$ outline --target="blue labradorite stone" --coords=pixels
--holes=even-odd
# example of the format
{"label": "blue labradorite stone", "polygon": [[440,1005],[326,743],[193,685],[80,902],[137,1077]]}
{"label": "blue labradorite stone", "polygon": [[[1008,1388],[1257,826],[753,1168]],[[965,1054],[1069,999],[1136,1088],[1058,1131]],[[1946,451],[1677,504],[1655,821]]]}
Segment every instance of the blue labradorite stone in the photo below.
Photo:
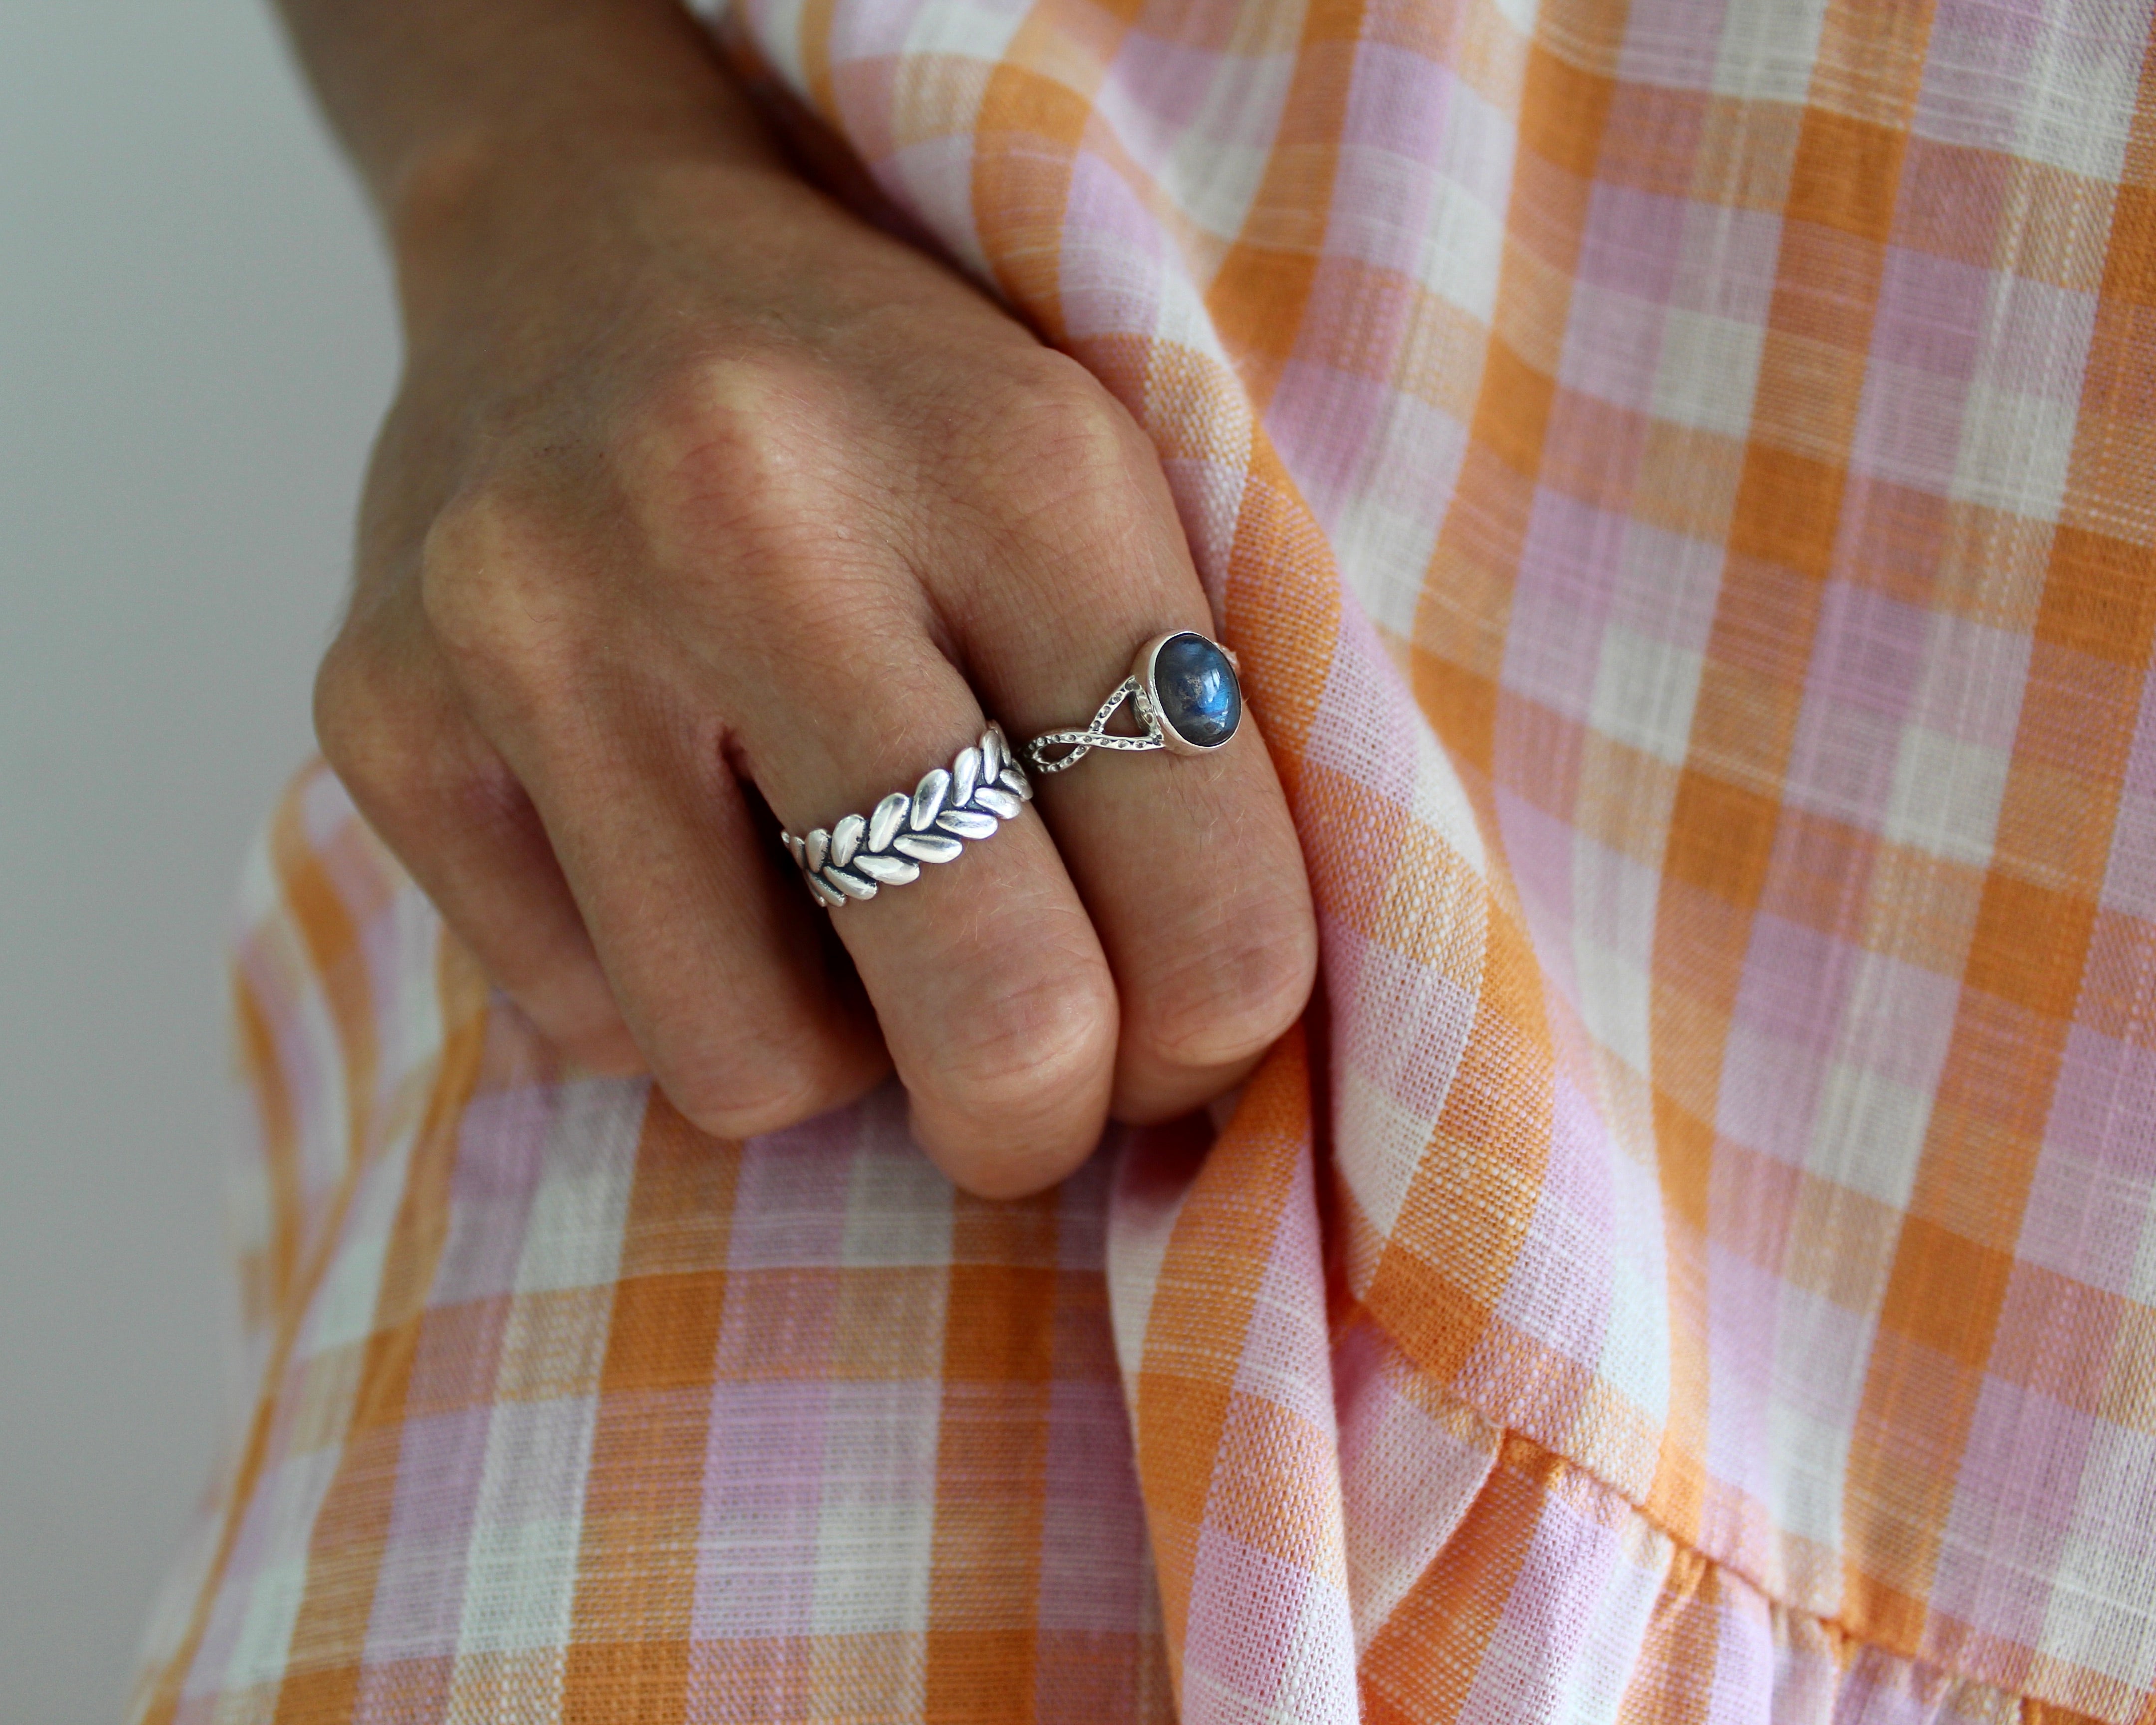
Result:
{"label": "blue labradorite stone", "polygon": [[1204,637],[1187,632],[1172,638],[1159,649],[1154,661],[1154,690],[1161,717],[1183,740],[1199,747],[1213,747],[1227,741],[1237,730],[1242,710],[1237,675],[1222,649]]}

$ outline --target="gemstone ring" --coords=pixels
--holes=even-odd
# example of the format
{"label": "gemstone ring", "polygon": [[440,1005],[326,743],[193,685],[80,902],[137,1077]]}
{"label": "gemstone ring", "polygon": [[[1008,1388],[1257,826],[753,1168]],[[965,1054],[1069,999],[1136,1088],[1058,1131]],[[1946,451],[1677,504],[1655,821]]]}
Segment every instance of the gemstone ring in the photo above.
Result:
{"label": "gemstone ring", "polygon": [[[1155,637],[1139,649],[1130,675],[1111,693],[1086,727],[1053,731],[1034,738],[1022,752],[1032,770],[1045,774],[1065,771],[1095,748],[1129,752],[1163,749],[1185,754],[1209,753],[1228,744],[1240,726],[1242,702],[1235,657],[1226,648],[1194,632],[1183,631]],[[1143,732],[1139,734],[1110,733],[1103,727],[1127,699]]]}

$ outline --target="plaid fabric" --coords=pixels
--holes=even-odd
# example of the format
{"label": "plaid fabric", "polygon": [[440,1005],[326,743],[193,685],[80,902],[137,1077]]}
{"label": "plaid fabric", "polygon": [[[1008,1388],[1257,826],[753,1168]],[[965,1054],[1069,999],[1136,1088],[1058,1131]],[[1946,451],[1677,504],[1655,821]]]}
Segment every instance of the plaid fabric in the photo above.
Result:
{"label": "plaid fabric", "polygon": [[162,1605],[137,1717],[191,1722],[1031,1718],[1070,1724],[1173,1717],[1172,1697],[1105,1301],[1106,1161],[1040,1199],[997,1206],[957,1195],[909,1146],[898,1095],[747,1146],[703,1140],[644,1084],[574,1076],[477,975],[326,773],[314,771],[289,796],[251,872],[238,969],[242,1045],[265,1151],[243,1183],[249,1348],[263,1385],[223,1486]]}
{"label": "plaid fabric", "polygon": [[1052,1197],[1004,1209],[957,1199],[914,1158],[889,1098],[764,1143],[701,1144],[639,1088],[565,1074],[484,989],[322,776],[288,801],[249,887],[241,1039],[260,1122],[245,1255],[261,1398],[155,1631],[138,1715],[151,1721],[1086,1719],[1712,1722],[2156,1721],[2156,77],[2146,0],[747,0],[737,39],[918,226],[1107,382],[1152,434],[1295,805],[1324,925],[1323,998],[1220,1125],[1132,1137]]}

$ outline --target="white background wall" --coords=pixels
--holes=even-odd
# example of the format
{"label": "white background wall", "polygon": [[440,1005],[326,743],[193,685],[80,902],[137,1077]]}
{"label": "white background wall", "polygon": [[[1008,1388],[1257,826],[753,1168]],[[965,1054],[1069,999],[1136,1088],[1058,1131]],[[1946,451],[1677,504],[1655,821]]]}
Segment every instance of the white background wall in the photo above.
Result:
{"label": "white background wall", "polygon": [[0,1725],[74,1725],[116,1718],[147,1601],[208,1472],[222,1401],[224,1299],[219,1161],[228,1134],[219,941],[238,856],[260,813],[308,747],[307,686],[341,586],[352,498],[372,424],[393,381],[394,349],[382,269],[360,206],[285,62],[262,0],[0,0]]}

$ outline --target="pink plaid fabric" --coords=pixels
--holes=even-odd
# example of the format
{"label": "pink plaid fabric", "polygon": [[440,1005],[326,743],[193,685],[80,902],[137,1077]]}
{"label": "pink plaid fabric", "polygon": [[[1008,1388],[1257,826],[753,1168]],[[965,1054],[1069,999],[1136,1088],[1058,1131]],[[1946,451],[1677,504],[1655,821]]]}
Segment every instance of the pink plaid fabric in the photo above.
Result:
{"label": "pink plaid fabric", "polygon": [[479,982],[326,777],[294,793],[249,886],[239,999],[262,1148],[246,1189],[259,1404],[154,1634],[139,1715],[147,1720],[960,1720],[1860,1722],[2072,1718],[2156,1725],[2156,76],[2146,0],[1450,0],[1450,4],[749,0],[730,39],[868,167],[886,198],[1114,388],[1154,439],[1303,834],[1327,943],[1322,1000],[1221,1122],[1118,1142],[1060,1194],[1013,1208],[958,1199],[915,1158],[889,1098],[767,1142],[704,1144],[644,1089],[566,1074]]}

